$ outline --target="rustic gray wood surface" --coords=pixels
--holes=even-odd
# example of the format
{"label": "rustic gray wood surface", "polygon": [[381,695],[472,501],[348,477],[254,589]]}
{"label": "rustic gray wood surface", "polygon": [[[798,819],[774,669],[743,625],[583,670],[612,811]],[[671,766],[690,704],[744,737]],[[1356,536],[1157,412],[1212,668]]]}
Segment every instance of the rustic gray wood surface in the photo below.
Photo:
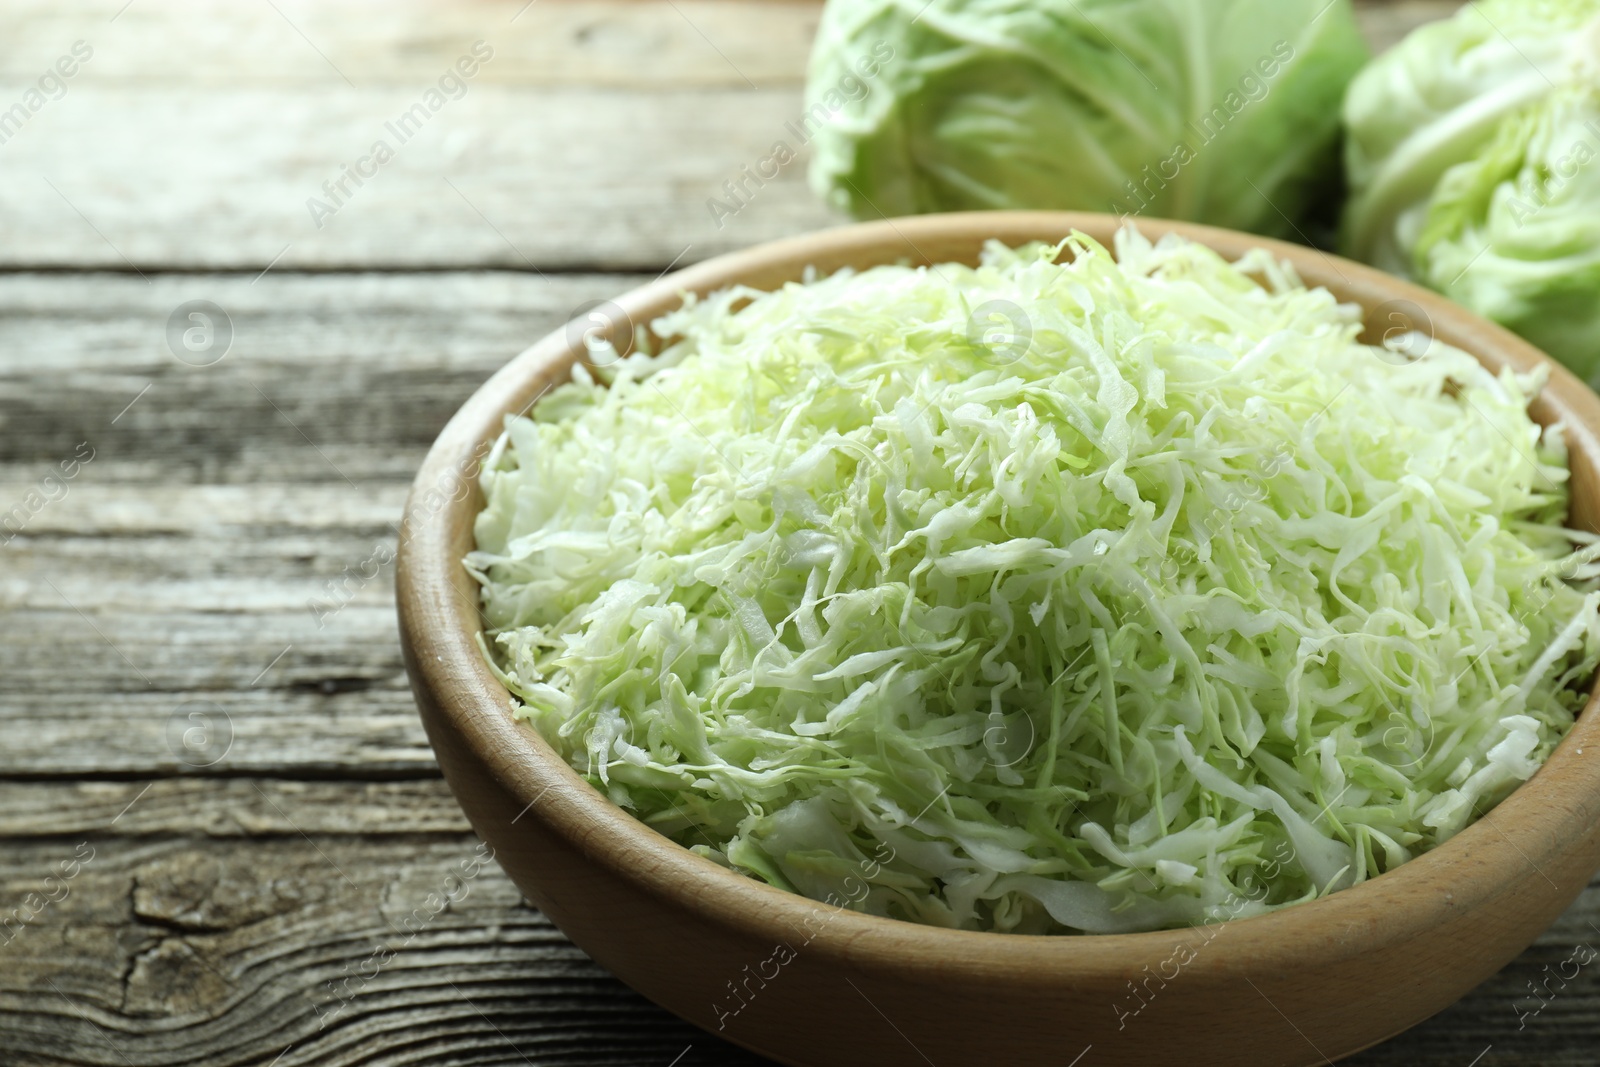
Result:
{"label": "rustic gray wood surface", "polygon": [[[384,558],[410,475],[449,414],[490,372],[585,301],[610,296],[672,264],[833,221],[808,195],[797,163],[719,230],[703,207],[722,180],[761,155],[797,107],[815,4],[785,0],[553,0],[339,7],[303,3],[11,2],[0,64],[0,107],[16,99],[79,40],[94,50],[75,77],[0,149],[0,820],[0,1065],[729,1065],[758,1061],[644,1003],[569,944],[482,855],[437,772],[404,683]],[[1593,1064],[1600,1060],[1600,967],[1563,979],[1575,949],[1600,945],[1600,892],[1593,888],[1523,957],[1441,1017],[1350,1062],[1369,1065]],[[478,39],[495,49],[466,90],[318,229],[305,204]],[[1379,45],[1455,4],[1415,1],[1363,6],[1364,26]],[[200,299],[224,309],[229,326],[194,351],[168,340],[174,312]]]}

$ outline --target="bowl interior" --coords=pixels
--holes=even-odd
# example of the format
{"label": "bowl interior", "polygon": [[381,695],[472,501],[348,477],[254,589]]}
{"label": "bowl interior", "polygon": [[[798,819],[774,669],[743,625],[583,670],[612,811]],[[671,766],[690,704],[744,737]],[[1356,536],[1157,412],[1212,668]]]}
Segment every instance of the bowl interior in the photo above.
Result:
{"label": "bowl interior", "polygon": [[[509,695],[483,663],[478,645],[478,589],[460,562],[473,547],[472,521],[482,504],[475,477],[507,414],[525,410],[552,386],[566,380],[584,348],[583,334],[564,329],[546,337],[501,370],[462,408],[440,437],[417,479],[403,530],[399,596],[414,661],[428,683],[454,693],[451,725],[554,830],[575,841],[595,860],[692,910],[706,910],[754,935],[782,939],[825,906],[730,872],[659,835],[601,797],[531,730],[511,720]],[[1314,902],[1231,923],[1226,949],[1210,953],[1219,961],[1274,960],[1289,966],[1306,945],[1305,932],[1358,922],[1390,936],[1443,921],[1444,910],[1491,899],[1531,865],[1572,847],[1581,832],[1579,812],[1600,813],[1600,761],[1582,759],[1582,748],[1600,745],[1600,724],[1591,705],[1545,766],[1492,813],[1441,846],[1381,876]],[[984,242],[1058,241],[1076,229],[1109,246],[1121,221],[1112,216],[1053,212],[993,212],[902,219],[817,233],[707,261],[641,287],[598,309],[590,327],[626,346],[627,335],[678,304],[684,292],[707,293],[736,282],[765,290],[799,279],[808,265],[822,272],[887,263],[975,262]],[[1572,375],[1514,336],[1419,287],[1311,249],[1196,225],[1144,220],[1138,225],[1151,238],[1174,232],[1206,244],[1232,260],[1259,246],[1292,263],[1304,280],[1366,310],[1370,343],[1393,329],[1415,329],[1471,353],[1492,370],[1549,367],[1550,381],[1530,410],[1538,422],[1565,424],[1572,466],[1572,525],[1600,530],[1600,400]],[[1075,974],[1118,974],[1135,944],[1145,953],[1161,953],[1197,936],[1193,930],[1062,937],[1026,937],[946,930],[840,910],[807,949],[882,965],[953,970],[1005,983],[1039,968],[1070,966]],[[1329,941],[1323,952],[1357,952]]]}

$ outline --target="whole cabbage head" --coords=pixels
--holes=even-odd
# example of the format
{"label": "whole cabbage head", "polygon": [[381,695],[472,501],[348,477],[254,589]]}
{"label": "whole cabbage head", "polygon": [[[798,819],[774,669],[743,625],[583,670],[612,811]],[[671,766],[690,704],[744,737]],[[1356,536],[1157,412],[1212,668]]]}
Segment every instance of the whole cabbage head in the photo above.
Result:
{"label": "whole cabbage head", "polygon": [[827,0],[811,60],[803,128],[813,145],[811,185],[827,202],[860,218],[970,209],[1080,209],[1187,219],[1267,234],[1294,235],[1304,217],[1338,183],[1339,106],[1348,83],[1368,57],[1348,0]]}
{"label": "whole cabbage head", "polygon": [[1595,385],[1600,385],[1600,0],[1485,0],[1463,8],[1454,18],[1422,27],[1370,66],[1353,83],[1344,108],[1349,131],[1345,161],[1352,193],[1343,224],[1342,249],[1351,256],[1422,282],[1527,337]]}

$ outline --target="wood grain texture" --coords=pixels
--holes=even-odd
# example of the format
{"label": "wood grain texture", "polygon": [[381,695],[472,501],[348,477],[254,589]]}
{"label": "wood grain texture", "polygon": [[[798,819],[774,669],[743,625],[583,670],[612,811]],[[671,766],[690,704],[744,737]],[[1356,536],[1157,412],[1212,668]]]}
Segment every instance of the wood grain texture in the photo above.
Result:
{"label": "wood grain texture", "polygon": [[[50,100],[0,152],[14,180],[0,184],[0,266],[129,269],[367,268],[658,269],[681,255],[688,261],[840,221],[814,201],[804,182],[805,151],[784,126],[801,113],[801,77],[817,8],[794,0],[637,2],[541,0],[516,17],[525,0],[440,7],[410,0],[382,19],[307,1],[196,6],[140,0],[111,22],[121,0],[64,9],[36,0],[20,8],[19,45],[0,61],[0,101],[14,100],[78,39],[95,49],[60,100]],[[480,37],[496,52],[467,86],[403,144],[385,128]],[[801,153],[730,219],[715,220],[706,202],[782,139]],[[1418,23],[1458,6],[1451,0],[1410,0],[1362,7],[1369,38],[1383,48]],[[380,137],[397,153],[328,217],[313,219],[309,199],[335,203],[322,187],[367,154]]]}
{"label": "wood grain texture", "polygon": [[67,779],[20,781],[0,779],[0,838],[32,842],[103,835],[109,830],[124,838],[255,838],[324,835],[401,834],[463,839],[471,833],[467,821],[441,778],[421,776],[399,781],[295,781],[269,777],[189,776],[119,781],[86,781]]}
{"label": "wood grain texture", "polygon": [[[388,567],[406,487],[429,442],[465,396],[529,340],[563,323],[583,301],[615,294],[628,280],[606,276],[462,275],[292,276],[263,277],[0,276],[0,608],[8,619],[0,653],[0,715],[10,727],[0,754],[0,774],[251,772],[432,773],[433,763],[399,665]],[[212,367],[185,366],[167,349],[166,319],[181,302],[212,299],[234,320],[233,348]],[[47,480],[85,442],[94,456],[56,491]],[[195,713],[214,718],[215,733],[191,753],[181,743]],[[118,730],[100,728],[114,707]],[[29,509],[34,492],[53,498]]]}
{"label": "wood grain texture", "polygon": [[[788,164],[738,215],[719,226],[705,205],[724,183],[766,156],[800,110],[798,89],[727,90],[684,88],[628,95],[592,88],[546,89],[475,83],[403,145],[385,126],[417,101],[421,89],[207,87],[158,85],[134,88],[92,82],[92,63],[66,97],[49,105],[0,150],[20,177],[0,188],[0,224],[7,233],[0,264],[13,267],[96,267],[114,270],[279,269],[507,268],[521,270],[658,269],[681,255],[695,259],[836,221],[808,192],[801,160]],[[381,139],[396,153],[380,170],[338,201],[322,187],[369,154]],[[333,216],[313,217],[312,198],[339,209]],[[259,118],[241,131],[240,114]]]}
{"label": "wood grain texture", "polygon": [[[469,876],[480,849],[441,783],[211,781],[0,783],[0,1062],[33,1066],[204,1064],[219,1067],[316,1065],[529,1063],[578,1067],[666,1067],[688,1047],[678,1067],[744,1067],[762,1062],[668,1016],[630,992],[567,943],[491,863]],[[1576,946],[1600,947],[1600,888],[1597,884],[1522,957],[1451,1009],[1407,1035],[1346,1062],[1364,1067],[1464,1067],[1488,1048],[1478,1067],[1524,1063],[1590,1065],[1600,1028],[1600,965],[1591,965],[1561,985]],[[1557,992],[1536,1015],[1540,983]],[[29,895],[59,898],[30,913]],[[74,858],[84,861],[73,878],[58,877]],[[457,898],[442,908],[434,895]]]}
{"label": "wood grain texture", "polygon": [[[529,1062],[578,1065],[668,1063],[661,1051],[700,1047],[682,1063],[738,1063],[684,1024],[646,1005],[571,946],[515,889],[469,837],[376,831],[380,819],[355,836],[254,834],[249,839],[133,834],[58,838],[14,846],[0,854],[0,924],[13,912],[31,917],[0,934],[0,1009],[5,1021],[0,1056],[8,1064],[158,1065],[328,1064]],[[267,805],[295,824],[317,818],[281,791]]]}
{"label": "wood grain texture", "polygon": [[272,87],[347,87],[345,75],[358,86],[421,87],[434,79],[477,39],[493,40],[497,56],[482,72],[482,81],[510,85],[652,90],[662,87],[749,88],[746,75],[765,88],[800,86],[820,10],[817,0],[674,0],[670,3],[629,0],[485,0],[445,5],[421,0],[327,6],[307,0],[274,0],[274,4],[199,4],[95,0],[66,6],[42,0],[16,0],[6,5],[10,45],[0,60],[0,82],[32,81],[66,43],[85,38],[98,47],[90,66],[100,82],[143,88],[156,84]]}

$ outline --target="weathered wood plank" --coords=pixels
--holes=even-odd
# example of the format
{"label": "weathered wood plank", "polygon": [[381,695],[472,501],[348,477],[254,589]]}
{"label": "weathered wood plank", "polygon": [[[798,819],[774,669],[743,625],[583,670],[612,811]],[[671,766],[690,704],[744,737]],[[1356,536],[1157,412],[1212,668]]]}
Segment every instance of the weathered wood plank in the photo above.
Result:
{"label": "weathered wood plank", "polygon": [[[7,1063],[66,1065],[170,1064],[267,1065],[373,1063],[521,1063],[602,1067],[644,1064],[687,1064],[746,1065],[756,1060],[676,1021],[634,996],[573,948],[520,895],[462,826],[441,783],[214,781],[0,784],[0,1009],[0,1057]],[[1462,1067],[1469,1063],[1591,1064],[1600,1015],[1600,966],[1563,966],[1580,947],[1600,947],[1600,885],[1595,885],[1530,951],[1455,1007],[1409,1034],[1348,1062],[1370,1066]],[[1548,988],[1542,1009],[1529,985]]]}
{"label": "weathered wood plank", "polygon": [[258,838],[312,835],[447,835],[453,839],[470,835],[469,825],[441,777],[392,782],[292,781],[270,778],[190,778],[120,781],[0,781],[0,839],[64,839],[113,833],[121,838],[159,837]]}
{"label": "weathered wood plank", "polygon": [[[254,276],[4,275],[0,283],[0,464],[32,464],[0,472],[0,480],[32,482],[88,441],[97,453],[78,484],[113,482],[280,484],[409,479],[423,451],[463,398],[512,355],[565,320],[585,301],[608,297],[648,279],[612,276],[539,276],[527,274],[299,275],[276,272]],[[169,322],[182,305],[211,300],[228,318],[212,336],[212,351],[193,354],[183,347],[182,330],[192,324],[179,315],[177,346],[191,362],[180,362],[168,341]],[[212,361],[232,331],[224,356]]]}
{"label": "weathered wood plank", "polygon": [[597,87],[654,91],[663,87],[749,87],[750,80],[763,87],[801,84],[820,9],[818,0],[762,0],[752,3],[700,0],[642,3],[631,0],[486,0],[450,5],[411,0],[372,5],[327,5],[305,0],[274,0],[274,4],[196,3],[101,0],[62,5],[40,0],[13,0],[6,5],[9,46],[0,58],[0,83],[34,81],[74,40],[85,39],[96,49],[87,66],[97,84],[292,87],[333,87],[393,85],[422,88],[434,81],[479,39],[491,44],[496,54],[477,77],[486,83],[527,86]]}
{"label": "weathered wood plank", "polygon": [[[0,186],[0,225],[6,233],[0,266],[166,269],[359,268],[659,269],[677,258],[694,259],[837,221],[815,201],[805,184],[803,160],[790,163],[737,216],[720,226],[705,206],[725,182],[767,156],[800,113],[799,89],[674,90],[624,95],[601,89],[532,89],[478,82],[404,141],[386,125],[418,102],[418,89],[286,88],[98,85],[86,69],[83,83],[33,117],[21,133],[0,148],[15,179]],[[342,174],[376,152],[394,154],[381,168],[369,161],[360,187]],[[0,100],[22,88],[0,86]]]}
{"label": "weathered wood plank", "polygon": [[[541,915],[521,903],[520,894],[471,840],[358,839],[297,836],[263,840],[62,840],[9,849],[0,858],[0,900],[14,920],[0,953],[0,1055],[7,1063],[207,1065],[521,1062],[582,1065],[662,1064],[693,1043],[703,1064],[716,1043],[643,1002],[573,947]],[[725,1053],[713,1062],[739,1062]]]}
{"label": "weathered wood plank", "polygon": [[[0,276],[0,606],[7,640],[0,642],[0,775],[346,771],[353,775],[434,774],[433,761],[405,684],[391,604],[392,548],[407,485],[429,443],[462,400],[506,359],[568,317],[576,306],[636,284],[637,277],[488,275],[303,276],[273,272],[264,277]],[[234,323],[233,347],[219,363],[186,366],[167,348],[166,322],[177,305],[201,297],[223,306]],[[82,458],[68,479],[59,465]]]}
{"label": "weathered wood plank", "polygon": [[[464,6],[442,13],[415,0],[376,20],[365,9],[327,5],[208,4],[202,17],[189,5],[141,0],[108,25],[119,0],[104,0],[89,15],[36,2],[24,9],[23,44],[0,63],[0,101],[17,99],[74,40],[92,38],[93,53],[59,99],[50,99],[0,151],[13,180],[0,185],[0,267],[159,269],[363,268],[653,269],[840,221],[813,199],[804,182],[805,149],[785,125],[801,113],[800,81],[817,8],[804,3],[537,3],[512,25],[520,0]],[[432,80],[482,33],[498,51],[464,87],[405,140],[385,126],[417,103]],[[716,220],[707,205],[725,182],[769,155],[779,139],[800,154],[731,218]],[[1408,0],[1362,7],[1369,36],[1380,46],[1455,5],[1449,0]],[[396,155],[358,184],[342,176],[381,141]],[[338,211],[313,217],[313,198]],[[343,193],[322,188],[344,179]]]}

